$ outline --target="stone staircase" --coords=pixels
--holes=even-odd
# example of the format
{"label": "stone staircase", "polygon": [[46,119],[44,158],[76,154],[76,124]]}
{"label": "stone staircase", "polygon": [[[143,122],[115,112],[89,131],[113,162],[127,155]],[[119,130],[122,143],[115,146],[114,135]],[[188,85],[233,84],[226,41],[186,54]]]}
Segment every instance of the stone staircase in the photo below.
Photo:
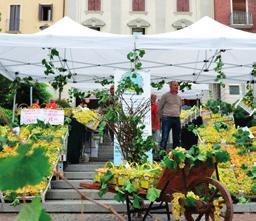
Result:
{"label": "stone staircase", "polygon": [[[46,200],[45,207],[48,212],[52,212],[56,213],[60,212],[73,213],[79,213],[82,211],[85,213],[93,213],[108,212],[87,200],[82,200],[79,194],[63,180],[55,180],[51,182],[51,189],[49,189],[46,195]],[[94,178],[95,174],[95,169],[103,167],[105,163],[99,162],[92,162],[90,163],[73,165],[69,165],[65,170],[64,174],[71,182],[75,187],[79,188],[81,192],[94,199],[96,199],[104,204],[113,206],[117,211],[121,212],[125,211],[125,206],[113,200],[114,194],[110,193],[105,194],[102,200],[98,195],[98,190],[81,189],[80,185],[79,187],[80,182],[85,181],[92,182]]]}

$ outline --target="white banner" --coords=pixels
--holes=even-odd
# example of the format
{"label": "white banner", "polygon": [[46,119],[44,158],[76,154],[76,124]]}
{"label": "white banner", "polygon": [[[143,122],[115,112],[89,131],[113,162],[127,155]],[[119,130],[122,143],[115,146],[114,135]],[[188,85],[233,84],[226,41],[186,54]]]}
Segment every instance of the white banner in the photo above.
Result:
{"label": "white banner", "polygon": [[[138,107],[141,103],[142,102],[150,99],[151,95],[150,77],[150,73],[148,72],[138,71],[137,76],[134,80],[137,84],[143,88],[143,93],[138,95],[133,91],[132,90],[128,90],[128,91],[124,93],[124,98],[126,102],[126,103],[123,104],[124,108],[128,105],[130,106],[131,103],[133,103],[134,109]],[[122,152],[116,138],[114,140],[114,165],[118,165],[123,161],[123,157]],[[145,138],[152,134],[151,125],[151,111],[149,110],[144,119],[144,123],[145,127],[143,135],[144,139]],[[125,72],[125,73],[121,70],[120,70],[115,73],[114,79],[115,81],[115,88],[117,88],[120,81],[127,76],[130,75],[130,72]],[[147,152],[148,157],[148,161],[152,162],[152,151]]]}
{"label": "white banner", "polygon": [[38,119],[39,120],[53,125],[63,125],[64,123],[64,110],[46,109],[22,109],[21,111],[20,124],[36,124]]}

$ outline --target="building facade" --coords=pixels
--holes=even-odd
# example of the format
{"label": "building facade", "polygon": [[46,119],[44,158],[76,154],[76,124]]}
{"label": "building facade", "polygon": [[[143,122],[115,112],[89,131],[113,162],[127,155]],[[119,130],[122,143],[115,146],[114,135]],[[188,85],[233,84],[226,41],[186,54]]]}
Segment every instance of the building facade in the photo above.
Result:
{"label": "building facade", "polygon": [[120,34],[130,34],[137,32],[144,34],[162,33],[172,31],[186,27],[206,15],[212,17],[214,16],[214,10],[213,8],[214,4],[213,0],[155,0],[74,0],[67,0],[67,15],[76,21],[88,27],[101,31]]}
{"label": "building facade", "polygon": [[51,25],[58,20],[62,18],[65,14],[65,0],[0,0],[0,10],[1,16],[0,27],[2,30],[2,32],[13,33],[33,33],[38,32],[43,29]]}
{"label": "building facade", "polygon": [[[245,31],[252,32],[256,32],[256,0],[214,0],[214,19],[220,22],[233,28],[239,29]],[[224,89],[216,86],[212,86],[213,96],[215,98],[219,97],[223,100],[227,102],[232,103],[241,98],[246,92],[246,88],[245,84],[228,84]]]}
{"label": "building facade", "polygon": [[254,0],[215,0],[214,3],[214,16],[215,20],[216,20],[226,25],[228,25],[234,28],[235,28],[250,32],[256,32],[256,1]]}

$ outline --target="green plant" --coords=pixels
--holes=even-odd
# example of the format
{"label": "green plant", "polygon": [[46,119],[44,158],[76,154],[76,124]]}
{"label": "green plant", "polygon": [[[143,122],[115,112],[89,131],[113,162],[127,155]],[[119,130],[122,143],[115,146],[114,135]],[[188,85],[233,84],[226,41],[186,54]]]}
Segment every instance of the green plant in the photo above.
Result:
{"label": "green plant", "polygon": [[151,85],[152,87],[157,89],[158,90],[162,89],[165,83],[166,83],[165,80],[162,80],[158,82],[152,82]]}
{"label": "green plant", "polygon": [[[124,184],[123,186],[116,186],[115,188],[116,194],[113,199],[119,202],[123,202],[127,199],[126,198],[127,195],[132,196],[133,200],[133,207],[138,209],[138,207],[139,209],[141,204],[140,202],[146,199],[152,202],[154,202],[160,196],[161,190],[154,188],[153,187],[147,190],[147,194],[145,198],[145,199],[138,194],[138,189],[134,186],[130,180],[131,179],[127,179]],[[105,175],[101,178],[101,188],[99,192],[99,196],[101,197],[107,192],[108,186],[109,181],[113,178],[113,174],[108,170]]]}
{"label": "green plant", "polygon": [[211,99],[207,102],[206,106],[211,112],[215,114],[218,113],[222,114],[223,115],[227,115],[231,113],[232,113],[233,109],[231,104],[224,102],[220,100],[215,100]]}
{"label": "green plant", "polygon": [[147,152],[156,146],[152,136],[149,136],[146,138],[143,137],[143,130],[145,127],[143,123],[143,120],[146,114],[149,110],[150,104],[150,100],[142,101],[136,108],[135,101],[131,99],[130,104],[124,99],[124,94],[127,90],[129,91],[133,91],[134,95],[142,93],[143,89],[138,84],[133,81],[137,76],[137,70],[142,69],[142,64],[139,59],[142,58],[145,52],[142,50],[137,50],[130,52],[127,56],[131,63],[132,67],[130,73],[121,80],[117,87],[114,95],[110,97],[107,90],[96,91],[96,96],[99,100],[99,104],[104,110],[104,114],[101,121],[99,129],[102,135],[106,126],[108,126],[112,130],[116,137],[121,149],[124,159],[130,162],[137,162],[142,164],[147,161]]}
{"label": "green plant", "polygon": [[214,70],[217,74],[216,79],[215,77],[215,81],[219,83],[224,89],[225,85],[223,82],[224,79],[226,79],[226,75],[224,73],[222,69],[223,69],[224,63],[222,62],[222,58],[221,53],[223,52],[222,49],[216,57],[214,61],[216,65],[216,68],[215,66]]}
{"label": "green plant", "polygon": [[[12,122],[12,110],[7,109],[0,107],[0,112],[2,112],[9,122]],[[18,123],[18,119],[16,115],[15,116],[13,126],[16,126]],[[2,117],[0,115],[0,125],[5,125],[5,123]]]}
{"label": "green plant", "polygon": [[[42,64],[45,68],[45,72],[44,70],[45,75],[49,76],[50,75],[54,75],[54,77],[52,81],[50,83],[52,87],[56,90],[58,90],[59,96],[59,100],[61,100],[61,95],[63,91],[64,87],[68,82],[69,78],[70,80],[72,76],[73,75],[68,68],[68,67],[66,64],[66,60],[61,58],[58,50],[54,48],[51,49],[47,49],[49,50],[48,56],[49,57],[42,60]],[[56,65],[57,61],[59,64],[57,67]]]}
{"label": "green plant", "polygon": [[70,108],[71,107],[69,103],[65,100],[56,100],[56,105],[57,103],[59,107],[64,108]]}
{"label": "green plant", "polygon": [[253,143],[253,138],[250,137],[250,132],[245,130],[239,129],[238,129],[236,133],[233,134],[234,139],[235,137],[236,147],[240,148],[239,149],[239,154],[243,154],[248,153],[252,151],[256,150],[256,149]]}
{"label": "green plant", "polygon": [[178,82],[179,86],[179,88],[183,93],[185,89],[191,90],[192,86],[192,82],[187,81],[189,82],[180,81]]}

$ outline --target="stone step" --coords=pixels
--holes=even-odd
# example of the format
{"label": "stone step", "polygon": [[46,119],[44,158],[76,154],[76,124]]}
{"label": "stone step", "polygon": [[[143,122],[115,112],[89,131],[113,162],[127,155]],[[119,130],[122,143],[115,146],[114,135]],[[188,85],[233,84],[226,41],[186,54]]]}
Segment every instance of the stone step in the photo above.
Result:
{"label": "stone step", "polygon": [[[47,212],[52,212],[59,213],[57,212],[63,213],[61,212],[74,213],[81,213],[81,211],[85,212],[86,213],[104,213],[109,212],[109,211],[105,209],[95,205],[95,204],[87,200],[47,200],[43,205]],[[126,211],[126,205],[113,200],[98,200],[98,202],[102,203],[108,206],[111,206],[119,212],[123,212]],[[0,206],[0,213],[3,212],[19,212],[23,204],[21,204],[15,207],[11,206],[10,203],[1,203]]]}
{"label": "stone step", "polygon": [[[83,213],[85,214],[77,213],[50,213],[50,217],[52,218],[52,221],[100,221],[119,221],[114,215],[105,213]],[[0,216],[0,220],[3,221],[14,221],[17,216],[17,214],[15,213],[1,213]],[[166,216],[167,215],[154,214],[154,218],[150,218],[152,217],[147,218],[147,221],[152,221],[156,220],[167,221]],[[133,216],[132,220],[135,221],[141,221],[141,218],[134,218]],[[127,216],[123,214],[120,215],[124,215],[125,220],[127,220]],[[184,219],[180,220],[180,221],[184,221]]]}
{"label": "stone step", "polygon": [[98,162],[100,163],[95,162],[94,163],[82,164],[72,164],[68,165],[65,169],[65,172],[94,172],[97,168],[101,168],[104,167],[105,163],[106,162]]}
{"label": "stone step", "polygon": [[[59,199],[66,200],[76,200],[81,199],[81,196],[73,189],[52,189],[47,191],[46,198],[48,200],[61,200]],[[81,192],[85,194],[85,195],[94,199],[100,200],[101,199],[108,200],[112,200],[115,194],[111,193],[107,193],[102,197],[104,198],[100,198],[98,194],[99,191],[98,190],[88,189],[82,189]]]}
{"label": "stone step", "polygon": [[95,171],[91,172],[64,172],[64,174],[67,178],[71,180],[84,179],[93,179],[95,176]]}
{"label": "stone step", "polygon": [[[81,213],[81,211],[85,213],[110,213],[107,210],[95,205],[95,204],[89,201],[85,200],[53,200],[49,200],[44,203],[44,207],[48,212],[53,213]],[[256,203],[248,203],[244,204],[235,204],[234,207],[234,213],[256,213]],[[108,206],[112,206],[115,209],[120,213],[126,212],[126,205],[121,203],[119,203],[113,200],[98,200],[98,202],[102,203]],[[10,203],[1,203],[0,206],[0,215],[2,213],[19,212],[23,204],[21,204],[15,207],[11,206]]]}
{"label": "stone step", "polygon": [[[72,187],[64,181],[62,180],[55,180],[51,181],[51,188],[54,189],[72,189]],[[83,179],[79,180],[70,180],[70,182],[77,188],[82,189],[84,189],[79,186],[81,182],[93,182],[93,180],[91,179],[86,179],[82,180]]]}

